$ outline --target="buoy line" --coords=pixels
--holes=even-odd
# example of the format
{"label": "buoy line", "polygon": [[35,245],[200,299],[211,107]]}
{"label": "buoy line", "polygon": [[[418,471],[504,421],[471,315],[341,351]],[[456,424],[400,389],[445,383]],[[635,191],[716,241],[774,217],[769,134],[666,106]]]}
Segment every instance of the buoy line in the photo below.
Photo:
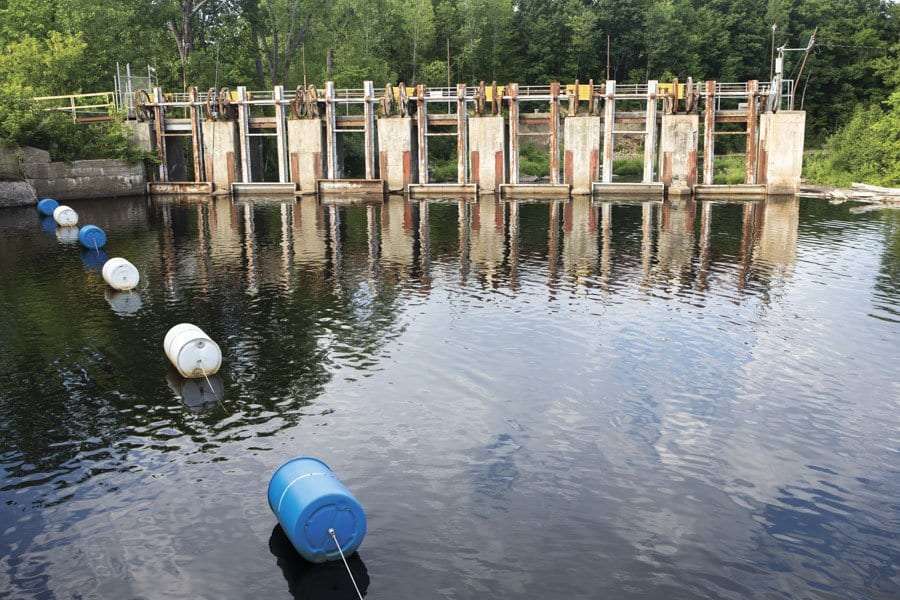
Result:
{"label": "buoy line", "polygon": [[339,542],[336,536],[335,528],[329,528],[328,532],[334,541],[346,569],[349,577],[360,600],[364,599],[356,583],[351,570],[342,550]]}

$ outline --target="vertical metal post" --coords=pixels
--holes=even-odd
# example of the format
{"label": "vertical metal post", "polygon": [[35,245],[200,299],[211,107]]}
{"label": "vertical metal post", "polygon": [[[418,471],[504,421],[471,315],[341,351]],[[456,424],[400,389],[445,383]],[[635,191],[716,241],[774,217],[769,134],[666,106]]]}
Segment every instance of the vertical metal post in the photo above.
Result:
{"label": "vertical metal post", "polygon": [[[366,179],[375,179],[375,94],[373,81],[364,81],[364,145],[365,175]],[[382,173],[382,178],[386,175]]]}
{"label": "vertical metal post", "polygon": [[457,149],[458,183],[463,184],[467,183],[467,159],[468,155],[467,132],[467,116],[466,84],[457,84]]}
{"label": "vertical metal post", "polygon": [[192,153],[194,177],[194,182],[203,182],[205,178],[203,143],[199,110],[199,105],[198,92],[196,87],[192,86],[189,90],[189,112],[191,128]]}
{"label": "vertical metal post", "polygon": [[326,129],[326,155],[327,179],[337,179],[337,159],[336,154],[337,150],[336,129],[335,100],[335,87],[333,81],[327,81],[325,88],[325,107]]}
{"label": "vertical metal post", "polygon": [[715,96],[716,86],[716,82],[712,80],[707,80],[705,91],[704,135],[703,176],[703,181],[704,185],[712,185],[714,181],[715,131],[715,108],[716,100]]}
{"label": "vertical metal post", "polygon": [[747,124],[746,129],[747,133],[746,144],[745,182],[748,184],[756,184],[757,178],[757,136],[758,132],[757,123],[758,119],[757,102],[758,80],[750,80],[747,84]]}
{"label": "vertical metal post", "polygon": [[511,83],[507,85],[509,101],[509,167],[510,171],[509,176],[509,183],[514,184],[519,184],[519,114],[518,91],[518,83]]}
{"label": "vertical metal post", "polygon": [[645,121],[644,154],[643,183],[652,183],[654,180],[654,160],[656,155],[657,133],[657,100],[658,80],[648,80],[647,99]]}
{"label": "vertical metal post", "polygon": [[615,104],[615,92],[616,84],[615,80],[607,80],[605,91],[603,143],[602,183],[611,183],[612,179],[614,148]]}
{"label": "vertical metal post", "polygon": [[274,87],[273,94],[273,99],[275,111],[276,139],[278,158],[279,183],[285,183],[290,182],[288,154],[287,129],[284,90],[283,86],[279,85]]}
{"label": "vertical metal post", "polygon": [[426,100],[425,99],[426,90],[424,84],[417,84],[416,89],[417,115],[418,164],[418,177],[420,185],[429,183],[428,168],[428,156],[427,133],[428,130]]}
{"label": "vertical metal post", "polygon": [[249,129],[249,107],[247,103],[247,91],[245,86],[237,86],[238,106],[238,128],[241,168],[241,182],[248,183],[252,182]]}
{"label": "vertical metal post", "polygon": [[157,151],[157,155],[159,162],[158,173],[159,181],[164,182],[168,181],[167,157],[166,148],[164,106],[164,95],[161,88],[157,87],[153,89],[154,101],[154,123]]}
{"label": "vertical metal post", "polygon": [[550,85],[550,96],[549,141],[549,175],[551,184],[560,184],[559,155],[559,98],[560,86],[558,81],[553,81]]}

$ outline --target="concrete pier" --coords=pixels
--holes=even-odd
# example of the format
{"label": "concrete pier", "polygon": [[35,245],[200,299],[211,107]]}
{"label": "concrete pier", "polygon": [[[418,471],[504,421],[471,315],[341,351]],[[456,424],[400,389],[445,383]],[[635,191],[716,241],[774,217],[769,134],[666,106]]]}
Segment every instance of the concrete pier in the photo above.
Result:
{"label": "concrete pier", "polygon": [[321,119],[294,119],[287,121],[288,143],[288,152],[290,160],[290,169],[291,181],[298,184],[301,193],[317,193],[316,180],[324,178],[325,168],[325,138]]}
{"label": "concrete pier", "polygon": [[799,191],[802,169],[805,128],[805,111],[783,111],[775,113],[765,113],[760,116],[760,128],[758,171],[758,182],[766,185],[766,191],[770,194],[794,194]]}
{"label": "concrete pier", "polygon": [[215,188],[229,190],[232,183],[241,181],[241,163],[239,149],[239,140],[237,124],[232,121],[213,121],[207,120],[202,123],[203,132],[204,148],[205,181],[213,183]]}
{"label": "concrete pier", "polygon": [[564,119],[564,181],[572,186],[572,194],[590,194],[592,189],[592,183],[599,178],[600,144],[602,125],[602,119],[598,116],[569,116]]}
{"label": "concrete pier", "polygon": [[499,190],[499,186],[506,181],[505,144],[505,124],[502,115],[493,116],[475,117],[468,119],[468,125],[470,157],[470,181],[479,185],[479,191],[493,193]]}
{"label": "concrete pier", "polygon": [[669,194],[680,195],[690,195],[697,180],[697,161],[699,126],[699,118],[697,114],[667,114],[662,117],[660,144],[660,164],[661,180],[665,185]]}
{"label": "concrete pier", "polygon": [[389,191],[403,191],[408,184],[418,181],[416,138],[413,131],[414,119],[407,117],[385,117],[378,119],[377,126],[378,134],[377,138],[379,165],[379,175],[387,184]]}

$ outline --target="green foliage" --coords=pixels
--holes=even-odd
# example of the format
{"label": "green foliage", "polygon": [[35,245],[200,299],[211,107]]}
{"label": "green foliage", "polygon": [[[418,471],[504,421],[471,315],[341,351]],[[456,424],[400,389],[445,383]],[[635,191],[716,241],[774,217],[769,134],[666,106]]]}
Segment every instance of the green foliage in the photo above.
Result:
{"label": "green foliage", "polygon": [[818,183],[845,187],[854,182],[864,182],[877,185],[900,186],[900,88],[891,97],[885,110],[877,106],[861,108],[855,111],[851,120],[828,140],[823,149],[811,153],[805,158],[804,175],[808,180]]}
{"label": "green foliage", "polygon": [[541,147],[535,144],[526,143],[520,146],[520,154],[519,161],[520,173],[523,175],[537,177],[548,177],[549,173],[549,153],[547,147]]}
{"label": "green foliage", "polygon": [[715,156],[714,167],[714,183],[730,185],[741,184],[746,183],[746,156],[742,154],[728,154]]}
{"label": "green foliage", "polygon": [[638,158],[622,158],[613,160],[613,174],[622,181],[640,181],[643,174],[643,160]]}

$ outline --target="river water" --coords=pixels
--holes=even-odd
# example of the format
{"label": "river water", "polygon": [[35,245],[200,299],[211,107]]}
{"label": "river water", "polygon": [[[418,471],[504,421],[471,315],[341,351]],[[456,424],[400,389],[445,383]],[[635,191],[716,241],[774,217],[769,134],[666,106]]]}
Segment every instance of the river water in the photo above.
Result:
{"label": "river water", "polygon": [[[368,510],[369,534],[351,565],[368,599],[759,598],[900,598],[900,213],[859,211],[814,200],[709,203],[461,201],[339,205],[270,200],[189,202],[139,199],[72,203],[83,220],[108,229],[108,256],[125,256],[139,267],[144,281],[134,294],[113,294],[101,280],[102,253],[83,251],[30,209],[0,210],[0,598],[354,598],[342,565],[308,566],[290,549],[266,503],[270,473],[287,458],[309,453],[327,461]],[[166,329],[183,320],[199,324],[222,346],[226,362],[211,386],[178,379],[160,348]]]}

